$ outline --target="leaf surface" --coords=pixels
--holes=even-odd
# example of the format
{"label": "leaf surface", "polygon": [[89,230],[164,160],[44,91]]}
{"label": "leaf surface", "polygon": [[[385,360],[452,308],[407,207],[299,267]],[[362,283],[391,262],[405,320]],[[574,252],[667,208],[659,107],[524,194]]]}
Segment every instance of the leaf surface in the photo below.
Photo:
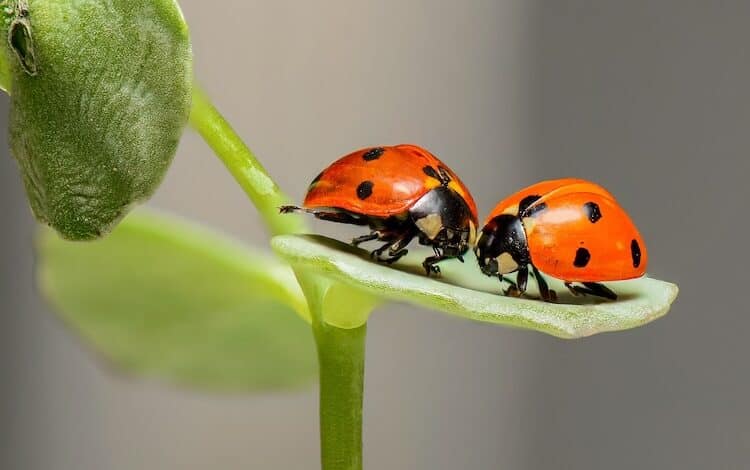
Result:
{"label": "leaf surface", "polygon": [[[273,238],[272,244],[276,252],[297,268],[317,273],[342,284],[381,298],[407,302],[468,319],[533,330],[564,338],[578,338],[604,332],[627,329],[645,324],[667,313],[678,292],[677,285],[645,277],[635,280],[606,283],[620,296],[617,301],[598,300],[591,297],[572,297],[559,281],[549,279],[552,288],[558,292],[560,303],[549,303],[531,298],[514,298],[501,295],[501,286],[497,278],[490,278],[482,274],[473,255],[468,252],[462,265],[457,259],[441,263],[442,275],[440,279],[426,277],[420,261],[428,254],[423,250],[415,250],[391,267],[371,261],[366,251],[329,238],[316,235],[284,235]],[[532,278],[528,294],[532,297],[537,295]]]}
{"label": "leaf surface", "polygon": [[126,371],[205,389],[234,391],[291,388],[312,383],[317,369],[313,337],[309,324],[300,317],[308,317],[305,300],[290,267],[269,256],[253,252],[238,244],[187,223],[156,215],[139,212],[130,216],[106,239],[87,243],[64,241],[48,228],[41,233],[38,242],[39,257],[38,276],[42,292],[51,302],[63,320],[76,331],[102,356]]}

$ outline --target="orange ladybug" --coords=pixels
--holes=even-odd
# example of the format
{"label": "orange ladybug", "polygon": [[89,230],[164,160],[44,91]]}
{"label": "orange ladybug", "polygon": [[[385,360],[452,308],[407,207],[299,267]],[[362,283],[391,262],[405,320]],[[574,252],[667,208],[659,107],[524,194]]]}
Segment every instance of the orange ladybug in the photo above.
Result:
{"label": "orange ladybug", "polygon": [[370,227],[371,233],[355,238],[351,243],[356,246],[366,241],[377,240],[386,242],[383,246],[371,252],[371,257],[383,263],[391,264],[407,254],[406,247],[415,236],[420,244],[433,247],[434,255],[425,259],[423,264],[428,276],[432,273],[439,274],[440,270],[436,263],[447,258],[457,258],[463,262],[462,256],[475,241],[477,222],[477,211],[475,203],[467,188],[451,170],[429,151],[415,145],[402,145],[361,149],[339,159],[324,170],[310,184],[303,206],[281,206],[280,212],[304,211],[324,220]]}
{"label": "orange ladybug", "polygon": [[599,282],[630,279],[644,275],[648,259],[646,248],[641,236],[631,219],[607,190],[597,184],[580,179],[566,178],[537,183],[522,190],[503,200],[492,210],[478,238],[475,253],[482,272],[489,276],[499,276],[502,283],[504,274],[518,272],[516,280],[505,294],[519,296],[525,292],[530,266],[538,285],[541,297],[546,301],[556,301],[556,293],[550,289],[540,271],[564,281],[567,288],[575,295],[587,294],[615,300],[618,295]]}

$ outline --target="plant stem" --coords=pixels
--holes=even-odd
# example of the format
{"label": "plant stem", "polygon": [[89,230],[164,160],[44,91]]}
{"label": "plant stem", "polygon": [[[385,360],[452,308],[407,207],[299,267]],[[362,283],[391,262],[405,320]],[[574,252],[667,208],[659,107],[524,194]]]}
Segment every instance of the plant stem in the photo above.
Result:
{"label": "plant stem", "polygon": [[278,211],[279,206],[286,204],[289,200],[271,178],[252,152],[213,105],[208,97],[199,86],[194,84],[193,99],[190,120],[191,125],[203,138],[217,155],[257,208],[267,226],[274,235],[305,232],[304,222],[299,215],[291,214],[280,215]]}
{"label": "plant stem", "polygon": [[321,461],[323,470],[362,470],[362,414],[366,325],[352,329],[341,329],[315,320],[313,327],[318,350],[320,373],[320,413]]}
{"label": "plant stem", "polygon": [[[317,345],[320,371],[320,413],[321,459],[323,470],[362,470],[362,414],[366,325],[351,329],[342,329],[325,323],[322,315],[315,315],[313,321],[313,330]],[[256,206],[264,221],[273,234],[299,233],[306,229],[301,217],[292,214],[280,215],[277,208],[289,201],[254,155],[213,105],[208,97],[198,86],[194,84],[193,99],[190,121],[192,126],[210,146]],[[327,289],[327,285],[313,276],[306,276],[314,299]],[[309,302],[310,294],[306,292]]]}

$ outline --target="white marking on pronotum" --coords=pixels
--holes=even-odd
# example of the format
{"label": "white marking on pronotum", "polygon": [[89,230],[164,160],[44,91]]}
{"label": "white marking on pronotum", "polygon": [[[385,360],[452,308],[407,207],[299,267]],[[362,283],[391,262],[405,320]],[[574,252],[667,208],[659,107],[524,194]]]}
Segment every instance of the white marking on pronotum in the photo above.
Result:
{"label": "white marking on pronotum", "polygon": [[499,271],[501,274],[505,274],[513,272],[517,270],[519,266],[508,252],[502,252],[496,259],[498,263]]}
{"label": "white marking on pronotum", "polygon": [[435,239],[443,227],[442,220],[439,214],[430,214],[418,220],[415,223],[420,230],[431,240]]}
{"label": "white marking on pronotum", "polygon": [[476,228],[473,222],[469,220],[469,231],[470,229],[469,236],[469,243],[472,247],[476,244],[477,240],[476,232]]}

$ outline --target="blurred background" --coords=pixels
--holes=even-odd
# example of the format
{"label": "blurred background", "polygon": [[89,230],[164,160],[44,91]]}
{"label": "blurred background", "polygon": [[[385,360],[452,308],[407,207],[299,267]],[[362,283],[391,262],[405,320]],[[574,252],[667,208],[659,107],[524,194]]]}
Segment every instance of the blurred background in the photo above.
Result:
{"label": "blurred background", "polygon": [[[748,371],[750,316],[744,297],[749,251],[746,241],[750,134],[750,1],[610,0],[343,1],[318,2],[225,0],[220,9],[198,0],[180,1],[192,30],[197,76],[282,187],[299,200],[311,178],[335,158],[362,146],[408,142],[423,144],[445,160],[471,188],[483,215],[504,195],[540,179],[573,175],[593,179],[610,189],[635,219],[650,247],[650,275],[679,283],[682,291],[669,316],[641,329],[572,341],[457,320],[399,304],[374,314],[369,328],[365,409],[365,467],[371,469],[693,469],[750,467],[750,378]],[[0,235],[0,308],[4,317],[0,338],[0,468],[32,470],[220,469],[313,469],[318,467],[317,391],[276,395],[216,397],[118,377],[91,356],[46,308],[33,285],[32,222],[14,162],[4,149],[0,164],[3,229]],[[197,136],[187,131],[168,177],[151,204],[199,220],[258,246],[267,242],[255,212],[224,168]],[[0,115],[5,120],[8,100],[2,97]],[[325,233],[336,234],[337,227],[317,225]]]}

